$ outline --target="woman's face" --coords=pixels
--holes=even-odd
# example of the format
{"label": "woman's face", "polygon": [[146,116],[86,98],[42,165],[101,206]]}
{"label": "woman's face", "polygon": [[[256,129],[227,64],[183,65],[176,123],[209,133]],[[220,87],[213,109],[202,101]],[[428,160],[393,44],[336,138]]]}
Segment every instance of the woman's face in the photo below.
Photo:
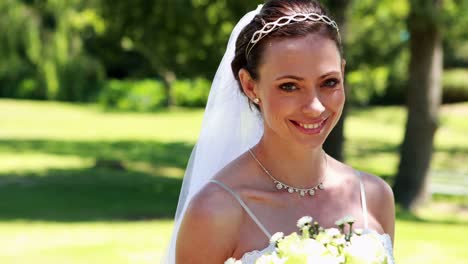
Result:
{"label": "woman's face", "polygon": [[260,99],[259,105],[261,109],[265,124],[265,136],[279,137],[288,141],[311,147],[317,147],[322,145],[328,135],[339,119],[342,112],[345,100],[345,93],[343,84],[344,64],[334,41],[316,34],[310,34],[305,37],[274,40],[266,44],[262,62],[259,68],[259,79],[253,83],[251,91]]}

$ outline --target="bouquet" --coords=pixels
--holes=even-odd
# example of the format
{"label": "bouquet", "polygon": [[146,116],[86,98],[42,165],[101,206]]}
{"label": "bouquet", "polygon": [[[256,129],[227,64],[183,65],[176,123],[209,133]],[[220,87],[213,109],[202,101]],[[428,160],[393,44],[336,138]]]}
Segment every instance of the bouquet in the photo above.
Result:
{"label": "bouquet", "polygon": [[[372,233],[363,234],[362,230],[358,229],[353,230],[352,226],[355,221],[352,217],[347,216],[335,222],[338,228],[323,229],[317,222],[313,222],[313,218],[309,216],[304,216],[297,221],[297,226],[299,229],[299,233],[294,232],[286,237],[282,232],[275,233],[271,238],[270,243],[274,243],[276,247],[274,252],[263,255],[256,261],[256,264],[299,264],[303,263],[336,264],[387,264],[388,259],[385,249],[376,234]],[[242,264],[242,262],[233,258],[229,258],[224,264]]]}

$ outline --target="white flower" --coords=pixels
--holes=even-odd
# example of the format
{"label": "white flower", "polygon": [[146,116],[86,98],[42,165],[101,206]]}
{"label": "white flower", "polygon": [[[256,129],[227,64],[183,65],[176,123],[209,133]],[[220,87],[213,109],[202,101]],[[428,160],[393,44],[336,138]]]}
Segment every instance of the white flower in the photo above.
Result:
{"label": "white flower", "polygon": [[345,245],[346,243],[346,241],[344,235],[340,235],[340,236],[333,239],[333,243],[337,245]]}
{"label": "white flower", "polygon": [[234,259],[236,258],[230,258],[223,263],[225,264],[241,264],[243,263],[239,260]]}
{"label": "white flower", "polygon": [[328,228],[330,229],[326,229],[325,231],[328,236],[332,237],[336,237],[342,234],[340,232],[337,228]]}
{"label": "white flower", "polygon": [[362,235],[363,233],[363,229],[359,228],[355,228],[354,231],[355,234],[358,235]]}
{"label": "white flower", "polygon": [[341,219],[340,219],[336,221],[335,220],[335,225],[340,226],[345,224],[345,222],[343,218]]}
{"label": "white flower", "polygon": [[307,257],[307,263],[313,264],[317,263],[324,264],[339,264],[343,262],[339,262],[343,259],[341,258],[328,255],[312,255]]}
{"label": "white flower", "polygon": [[320,232],[315,239],[320,243],[324,245],[325,245],[331,242],[332,241],[332,237],[330,236],[325,232]]}
{"label": "white flower", "polygon": [[301,229],[305,226],[307,225],[311,225],[311,224],[313,220],[314,219],[310,216],[304,216],[300,218],[297,222],[297,226],[300,230]]}
{"label": "white flower", "polygon": [[[344,233],[344,227],[347,223],[351,227],[355,220],[351,216],[346,216],[335,223],[340,226],[341,231],[335,228],[324,229],[320,227],[319,232],[311,237],[308,235],[313,224],[313,219],[309,216],[305,216],[297,221],[297,225],[301,233],[294,232],[287,236],[280,232],[275,233],[270,239],[270,243],[275,243],[276,247],[274,252],[266,254],[257,259],[256,264],[284,264],[288,263],[327,264],[341,264],[345,263],[350,264],[387,264],[388,258],[385,249],[376,234],[372,233],[368,234],[352,236]],[[234,258],[229,262],[224,264],[240,264]],[[357,229],[355,233],[361,234],[362,230]]]}
{"label": "white flower", "polygon": [[257,259],[255,263],[256,264],[284,264],[287,260],[287,258],[281,258],[274,252],[273,254],[269,255],[264,255]]}
{"label": "white flower", "polygon": [[355,221],[354,217],[353,217],[349,215],[348,215],[344,217],[343,220],[344,222],[350,224],[355,222]]}
{"label": "white flower", "polygon": [[385,249],[376,235],[372,233],[370,233],[360,236],[352,236],[350,245],[347,247],[345,247],[345,252],[346,258],[349,263],[371,264],[386,263],[386,254]]}
{"label": "white flower", "polygon": [[270,242],[271,244],[276,243],[281,239],[284,237],[284,233],[282,232],[277,232],[270,238]]}

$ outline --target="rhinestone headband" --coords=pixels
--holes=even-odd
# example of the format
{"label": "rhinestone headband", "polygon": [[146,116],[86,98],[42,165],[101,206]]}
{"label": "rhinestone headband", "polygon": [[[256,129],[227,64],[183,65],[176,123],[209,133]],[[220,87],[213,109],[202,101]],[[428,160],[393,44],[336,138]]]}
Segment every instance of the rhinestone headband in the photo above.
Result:
{"label": "rhinestone headband", "polygon": [[325,15],[321,15],[316,13],[307,13],[309,14],[300,13],[291,15],[287,16],[283,16],[274,21],[265,24],[262,29],[258,30],[253,34],[251,39],[247,46],[246,51],[246,59],[250,53],[250,52],[255,45],[263,38],[273,31],[277,29],[293,22],[299,22],[308,21],[324,23],[331,26],[336,29],[339,38],[339,29],[337,23]]}

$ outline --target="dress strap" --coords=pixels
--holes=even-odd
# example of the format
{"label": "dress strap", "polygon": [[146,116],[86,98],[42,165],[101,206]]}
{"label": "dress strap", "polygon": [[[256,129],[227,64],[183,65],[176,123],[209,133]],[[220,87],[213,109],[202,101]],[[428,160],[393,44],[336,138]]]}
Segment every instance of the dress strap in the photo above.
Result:
{"label": "dress strap", "polygon": [[356,170],[356,172],[358,175],[360,187],[361,206],[363,211],[364,224],[364,228],[367,229],[368,229],[368,214],[367,207],[365,190],[364,185],[362,179],[362,174],[361,172]]}
{"label": "dress strap", "polygon": [[239,203],[244,209],[247,213],[258,226],[263,232],[267,237],[269,240],[271,236],[270,234],[253,213],[247,206],[244,202],[240,197],[240,196],[221,182],[214,179],[211,179],[210,182],[212,182],[218,185],[224,189],[232,195]]}

